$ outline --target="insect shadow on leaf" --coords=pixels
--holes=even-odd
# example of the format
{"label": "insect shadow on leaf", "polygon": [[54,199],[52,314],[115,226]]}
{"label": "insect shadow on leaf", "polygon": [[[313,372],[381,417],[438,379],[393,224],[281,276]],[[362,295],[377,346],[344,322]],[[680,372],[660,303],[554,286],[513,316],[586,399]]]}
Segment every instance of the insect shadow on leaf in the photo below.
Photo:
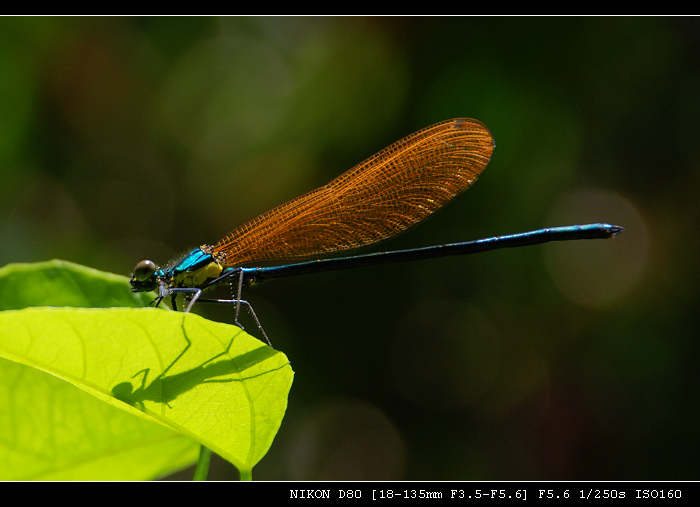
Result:
{"label": "insect shadow on leaf", "polygon": [[[192,343],[185,332],[186,346],[166,369],[147,385],[150,368],[143,369],[134,374],[132,379],[142,375],[141,384],[136,390],[131,382],[123,382],[116,385],[112,388],[112,396],[141,410],[146,411],[145,402],[148,401],[163,404],[172,409],[171,403],[180,395],[202,384],[209,383],[220,383],[241,382],[270,372],[265,372],[245,377],[241,375],[248,368],[273,356],[276,352],[268,347],[261,347],[234,358],[219,359],[224,356],[228,356],[235,337],[232,338],[225,350],[208,359],[199,365],[183,372],[170,375],[167,374],[181,358],[186,354]],[[286,363],[270,371],[284,367]]]}

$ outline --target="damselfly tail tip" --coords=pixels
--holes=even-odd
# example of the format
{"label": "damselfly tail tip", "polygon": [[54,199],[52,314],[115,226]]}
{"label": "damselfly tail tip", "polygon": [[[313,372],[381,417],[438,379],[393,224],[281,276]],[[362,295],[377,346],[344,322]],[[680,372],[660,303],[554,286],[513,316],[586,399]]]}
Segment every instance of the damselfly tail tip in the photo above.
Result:
{"label": "damselfly tail tip", "polygon": [[608,228],[609,234],[609,238],[611,238],[623,233],[625,231],[624,227],[616,225],[609,225]]}

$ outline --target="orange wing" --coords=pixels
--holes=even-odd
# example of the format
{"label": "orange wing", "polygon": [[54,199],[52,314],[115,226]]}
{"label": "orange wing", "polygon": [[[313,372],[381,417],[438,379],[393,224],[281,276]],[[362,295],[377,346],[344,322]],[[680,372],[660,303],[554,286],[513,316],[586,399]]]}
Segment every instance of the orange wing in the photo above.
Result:
{"label": "orange wing", "polygon": [[369,245],[393,237],[425,219],[473,184],[489,162],[495,145],[488,128],[480,122],[470,119],[453,119],[436,124],[405,137],[349,170],[328,184],[264,213],[233,231],[213,246],[213,251],[226,254],[225,265],[231,267],[255,265],[262,262],[316,258]]}

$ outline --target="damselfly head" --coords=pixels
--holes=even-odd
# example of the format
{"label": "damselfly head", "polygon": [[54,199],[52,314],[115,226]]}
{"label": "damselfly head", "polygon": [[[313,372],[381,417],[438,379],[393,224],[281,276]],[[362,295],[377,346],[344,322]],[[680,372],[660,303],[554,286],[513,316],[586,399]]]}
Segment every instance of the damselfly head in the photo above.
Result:
{"label": "damselfly head", "polygon": [[146,292],[154,290],[157,286],[158,282],[155,275],[157,268],[156,264],[152,261],[148,260],[141,260],[136,266],[130,280],[131,288],[132,292]]}

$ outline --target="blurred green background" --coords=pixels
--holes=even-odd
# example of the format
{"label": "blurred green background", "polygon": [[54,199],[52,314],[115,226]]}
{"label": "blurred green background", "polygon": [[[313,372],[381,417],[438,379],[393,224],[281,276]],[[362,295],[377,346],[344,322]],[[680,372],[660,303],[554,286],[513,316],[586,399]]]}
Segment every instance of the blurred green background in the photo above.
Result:
{"label": "blurred green background", "polygon": [[[163,263],[194,246],[213,242],[255,215],[328,181],[404,135],[441,120],[461,116],[477,118],[489,126],[497,142],[494,158],[475,186],[427,223],[381,247],[391,249],[459,241],[553,226],[603,221],[624,226],[628,231],[613,240],[558,244],[274,281],[245,291],[275,347],[287,353],[296,372],[287,416],[268,456],[254,470],[254,479],[406,479],[447,480],[698,479],[698,290],[700,167],[700,24],[697,18],[391,18],[13,17],[0,20],[0,265],[60,258],[125,275],[144,257]],[[201,306],[197,311],[214,319],[232,321],[232,309]],[[233,467],[217,460],[211,478],[236,478]]]}

